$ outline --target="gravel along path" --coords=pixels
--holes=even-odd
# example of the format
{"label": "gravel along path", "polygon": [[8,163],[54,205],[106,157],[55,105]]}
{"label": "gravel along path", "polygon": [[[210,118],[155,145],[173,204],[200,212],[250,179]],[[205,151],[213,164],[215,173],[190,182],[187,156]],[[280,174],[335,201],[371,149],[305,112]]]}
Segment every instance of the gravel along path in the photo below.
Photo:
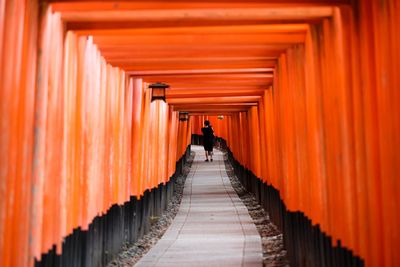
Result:
{"label": "gravel along path", "polygon": [[119,267],[134,266],[158,241],[163,235],[168,228],[172,221],[175,217],[179,209],[183,193],[183,190],[186,178],[190,171],[191,164],[193,161],[195,154],[194,152],[191,152],[190,158],[188,160],[188,164],[184,167],[183,171],[183,175],[178,176],[175,183],[175,190],[172,199],[163,215],[157,220],[151,221],[151,226],[150,231],[135,243],[123,248],[120,254],[112,261],[106,266],[113,267],[117,266]]}
{"label": "gravel along path", "polygon": [[290,266],[283,243],[283,236],[274,224],[270,221],[268,213],[262,208],[256,200],[254,195],[246,190],[235,175],[232,167],[228,160],[225,161],[226,170],[232,185],[236,192],[247,208],[251,217],[252,218],[261,237],[263,253],[263,267],[286,267]]}
{"label": "gravel along path", "polygon": [[[253,194],[244,189],[237,177],[234,174],[233,169],[229,162],[225,160],[226,169],[232,185],[236,192],[247,208],[251,216],[262,239],[263,255],[263,267],[288,267],[289,265],[283,243],[283,236],[272,222],[269,220],[269,216],[257,202]],[[117,258],[116,258],[106,266],[110,267],[119,266],[117,267],[133,266],[154,246],[163,235],[171,223],[178,211],[182,197],[183,190],[186,178],[190,170],[191,164],[194,158],[194,152],[192,152],[189,160],[189,164],[184,168],[183,175],[179,176],[176,181],[175,191],[172,200],[164,214],[156,221],[152,222],[151,228],[149,232],[134,244],[124,248]]]}

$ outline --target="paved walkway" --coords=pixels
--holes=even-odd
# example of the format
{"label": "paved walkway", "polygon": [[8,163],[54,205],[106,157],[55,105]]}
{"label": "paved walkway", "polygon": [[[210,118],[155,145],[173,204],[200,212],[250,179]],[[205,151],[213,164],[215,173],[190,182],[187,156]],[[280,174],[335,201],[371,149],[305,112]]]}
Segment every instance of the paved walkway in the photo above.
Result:
{"label": "paved walkway", "polygon": [[178,214],[162,238],[135,266],[190,266],[262,266],[261,240],[255,226],[244,205],[235,192],[231,185],[225,169],[222,152],[215,150],[214,162],[205,162],[204,150],[198,146],[192,146],[192,150],[197,153],[186,181],[182,201]]}

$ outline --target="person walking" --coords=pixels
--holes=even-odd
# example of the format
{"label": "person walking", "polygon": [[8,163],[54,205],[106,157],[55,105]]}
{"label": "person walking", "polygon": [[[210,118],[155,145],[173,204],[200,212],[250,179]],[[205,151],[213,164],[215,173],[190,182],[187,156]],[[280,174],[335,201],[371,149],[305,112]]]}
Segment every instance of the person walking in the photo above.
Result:
{"label": "person walking", "polygon": [[214,136],[214,131],[209,121],[207,120],[204,121],[204,126],[206,126],[202,128],[204,146],[206,158],[206,160],[204,161],[208,162],[210,156],[210,161],[213,161],[213,157],[212,159],[213,154]]}

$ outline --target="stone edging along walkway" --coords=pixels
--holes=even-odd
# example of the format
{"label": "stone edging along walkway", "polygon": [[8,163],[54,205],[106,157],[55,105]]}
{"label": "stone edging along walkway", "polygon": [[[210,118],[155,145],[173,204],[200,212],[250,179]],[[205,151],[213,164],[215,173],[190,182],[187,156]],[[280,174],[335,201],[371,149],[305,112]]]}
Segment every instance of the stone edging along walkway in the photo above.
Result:
{"label": "stone edging along walkway", "polygon": [[[268,215],[256,201],[253,195],[244,189],[234,174],[228,161],[224,160],[224,156],[222,152],[216,151],[216,156],[214,162],[204,162],[204,152],[201,147],[192,146],[192,151],[190,163],[194,160],[194,154],[197,154],[196,161],[190,169],[190,165],[185,167],[184,175],[179,177],[176,182],[176,191],[173,198],[166,211],[161,218],[152,225],[150,232],[132,246],[125,248],[117,258],[107,266],[160,266],[160,255],[155,255],[161,251],[159,250],[151,256],[159,261],[141,261],[139,264],[135,265],[161,238],[171,223],[178,211],[182,196],[185,180],[188,175],[191,180],[189,189],[193,189],[193,177],[195,173],[202,176],[208,176],[213,172],[221,180],[225,190],[229,187],[228,195],[235,198],[235,203],[239,203],[243,202],[246,206],[254,222],[261,237],[262,247],[262,266],[289,266],[286,256],[286,252],[283,247],[282,235],[270,221]],[[184,266],[188,265],[203,266],[222,266],[229,263],[210,259],[210,261],[203,262],[198,261],[194,264],[186,262],[179,264],[171,262],[163,264],[166,266]],[[188,238],[196,237],[204,240],[207,236],[204,232],[205,226],[202,233],[194,234],[196,233],[189,233],[190,229],[187,224],[181,231]],[[253,263],[247,262],[243,261],[232,265],[241,266],[261,266],[261,262]],[[201,220],[207,222],[207,218],[211,221],[217,218],[215,215],[207,217],[204,213],[198,213]],[[187,258],[186,247],[177,248],[176,252],[181,251],[181,259]],[[192,206],[199,206],[194,202],[199,199],[199,194],[195,193],[192,197]],[[203,178],[197,181],[205,182],[196,186],[205,186],[207,181]],[[207,195],[215,196],[215,192],[208,190]],[[173,248],[170,241],[163,241],[164,245],[168,243],[171,248]],[[231,240],[227,239],[221,246],[228,244]],[[182,227],[182,216],[177,217]],[[188,212],[188,204],[185,205],[186,213]],[[161,254],[169,256],[164,250]],[[230,187],[230,183],[234,187],[234,192]],[[218,199],[214,202],[219,203],[222,199]],[[185,194],[189,193],[187,185]],[[238,194],[242,201],[236,198]],[[261,252],[256,256],[259,258]],[[228,228],[231,227],[228,221]]]}
{"label": "stone edging along walkway", "polygon": [[214,162],[204,162],[203,148],[196,146],[191,147],[197,153],[186,181],[180,208],[173,222],[164,235],[154,247],[138,262],[136,266],[262,266],[262,257],[261,240],[254,223],[248,213],[247,209],[237,195],[232,187],[225,169],[224,156],[221,151],[215,151]]}
{"label": "stone edging along walkway", "polygon": [[149,232],[133,244],[128,244],[124,247],[119,255],[106,266],[111,267],[117,266],[120,267],[133,266],[155,245],[164,234],[172,222],[178,212],[182,197],[185,181],[189,173],[191,168],[191,164],[195,156],[195,152],[192,152],[188,161],[189,164],[186,165],[183,170],[183,175],[178,176],[175,182],[175,190],[171,201],[168,205],[167,209],[160,218],[151,222],[152,224]]}

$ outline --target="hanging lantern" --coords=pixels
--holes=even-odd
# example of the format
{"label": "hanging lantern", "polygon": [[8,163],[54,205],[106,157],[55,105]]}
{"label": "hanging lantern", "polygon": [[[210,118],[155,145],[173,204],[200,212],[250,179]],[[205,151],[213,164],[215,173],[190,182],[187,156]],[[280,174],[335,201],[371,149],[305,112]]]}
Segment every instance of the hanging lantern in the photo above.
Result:
{"label": "hanging lantern", "polygon": [[163,100],[165,103],[166,99],[166,94],[165,90],[170,87],[168,86],[170,85],[158,82],[149,85],[149,88],[152,89],[151,94],[151,102],[153,102],[155,100]]}
{"label": "hanging lantern", "polygon": [[219,120],[223,120],[224,118],[224,116],[222,115],[218,115],[217,118]]}
{"label": "hanging lantern", "polygon": [[182,121],[188,121],[189,119],[189,113],[187,112],[179,112],[179,120]]}

